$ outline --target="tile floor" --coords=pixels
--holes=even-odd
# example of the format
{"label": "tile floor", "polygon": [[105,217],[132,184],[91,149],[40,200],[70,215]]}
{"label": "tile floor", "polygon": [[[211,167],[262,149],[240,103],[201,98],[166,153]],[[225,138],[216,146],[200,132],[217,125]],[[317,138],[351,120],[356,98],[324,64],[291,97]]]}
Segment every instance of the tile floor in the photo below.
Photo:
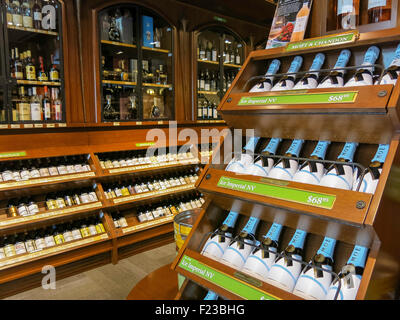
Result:
{"label": "tile floor", "polygon": [[46,290],[41,287],[37,288],[6,298],[8,300],[23,300],[27,299],[40,300],[120,300],[124,300],[135,285],[137,283],[149,273],[173,261],[176,255],[176,247],[175,242],[161,247],[129,257],[120,261],[115,265],[110,264],[84,272],[80,274],[57,281],[55,290]]}

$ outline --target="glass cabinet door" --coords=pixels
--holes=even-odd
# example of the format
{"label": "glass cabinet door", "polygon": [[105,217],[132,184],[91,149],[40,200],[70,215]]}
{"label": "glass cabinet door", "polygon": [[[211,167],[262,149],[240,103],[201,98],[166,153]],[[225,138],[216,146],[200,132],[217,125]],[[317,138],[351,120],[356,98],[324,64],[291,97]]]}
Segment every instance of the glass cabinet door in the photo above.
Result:
{"label": "glass cabinet door", "polygon": [[104,9],[99,14],[100,45],[102,100],[102,121],[125,121],[174,119],[173,67],[172,50],[173,46],[172,37],[172,28],[165,21],[148,10],[132,5],[119,5]]}
{"label": "glass cabinet door", "polygon": [[220,117],[217,112],[217,107],[225,93],[227,91],[241,66],[244,59],[244,50],[243,41],[226,30],[217,28],[209,28],[200,32],[198,36],[197,61],[197,120],[218,120]]}
{"label": "glass cabinet door", "polygon": [[62,31],[61,27],[62,7],[58,0],[6,0],[5,4],[7,27],[6,26],[4,53],[7,60],[7,65],[6,77],[11,80],[8,91],[10,114],[9,122],[16,123],[59,122],[65,122],[64,85],[63,55],[62,48]]}

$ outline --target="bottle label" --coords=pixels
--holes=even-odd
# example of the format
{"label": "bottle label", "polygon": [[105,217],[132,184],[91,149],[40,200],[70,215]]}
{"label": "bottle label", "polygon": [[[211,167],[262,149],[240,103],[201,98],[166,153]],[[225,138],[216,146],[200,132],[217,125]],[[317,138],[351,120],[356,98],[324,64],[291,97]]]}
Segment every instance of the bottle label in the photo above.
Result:
{"label": "bottle label", "polygon": [[344,159],[350,162],[352,162],[358,143],[349,142],[345,144],[341,153],[338,157],[338,159]]}
{"label": "bottle label", "polygon": [[300,56],[296,56],[293,60],[290,67],[288,71],[288,73],[294,73],[298,72],[301,67],[301,66],[303,62],[303,58]]}
{"label": "bottle label", "polygon": [[250,218],[247,223],[245,227],[243,228],[242,232],[245,232],[249,234],[253,234],[254,236],[257,227],[260,220],[259,219],[254,217],[250,217]]}
{"label": "bottle label", "polygon": [[267,152],[274,155],[275,154],[280,142],[283,140],[279,138],[271,138],[271,139],[267,146],[263,151],[263,152]]}
{"label": "bottle label", "polygon": [[319,158],[320,159],[325,159],[326,152],[328,147],[330,143],[329,141],[319,141],[312,154],[311,153],[311,157],[315,156]]}
{"label": "bottle label", "polygon": [[338,4],[337,15],[339,15],[347,13],[351,13],[353,10],[353,0],[338,0]]}
{"label": "bottle label", "polygon": [[271,63],[266,74],[267,75],[272,75],[276,74],[279,69],[281,64],[280,60],[276,59],[274,59]]}
{"label": "bottle label", "polygon": [[325,58],[325,54],[321,53],[318,53],[315,57],[312,64],[310,68],[310,71],[317,71],[321,69],[323,64],[324,64]]}
{"label": "bottle label", "polygon": [[350,58],[351,54],[350,50],[346,49],[343,49],[340,54],[334,67],[334,69],[341,68],[347,67],[346,66]]}
{"label": "bottle label", "polygon": [[217,52],[218,51],[214,50],[212,52],[212,61],[217,61]]}
{"label": "bottle label", "polygon": [[305,16],[299,17],[296,18],[296,21],[295,26],[293,32],[293,33],[302,32],[304,32],[307,26],[308,19],[308,15]]}
{"label": "bottle label", "polygon": [[302,230],[298,229],[297,229],[290,242],[289,241],[289,246],[291,245],[295,247],[295,248],[299,248],[302,249],[304,245],[305,239],[307,234],[308,233]]}
{"label": "bottle label", "polygon": [[33,121],[40,121],[41,119],[41,107],[40,103],[31,103],[31,117]]}
{"label": "bottle label", "polygon": [[362,267],[362,269],[365,265],[368,252],[368,248],[361,246],[356,245],[354,248],[352,253],[348,261],[347,260],[347,264],[351,264],[355,266],[356,267]]}
{"label": "bottle label", "polygon": [[333,259],[333,255],[335,247],[336,241],[337,240],[327,237],[325,237],[321,246],[317,252],[317,254],[321,254],[325,256],[326,257]]}
{"label": "bottle label", "polygon": [[278,241],[282,229],[282,225],[275,223],[273,223],[268,232],[265,236],[264,238],[269,238],[273,241]]}
{"label": "bottle label", "polygon": [[59,73],[56,71],[54,70],[50,72],[50,79],[51,81],[55,81],[59,80]]}
{"label": "bottle label", "polygon": [[374,157],[371,162],[377,162],[384,163],[388,153],[389,149],[389,145],[387,144],[384,145],[380,144]]}
{"label": "bottle label", "polygon": [[254,151],[256,146],[260,138],[258,137],[250,137],[250,139],[249,140],[244,148],[244,150],[249,151],[255,152]]}
{"label": "bottle label", "polygon": [[227,226],[232,228],[234,226],[239,215],[238,213],[231,211],[226,218],[223,223],[223,225],[227,225]]}
{"label": "bottle label", "polygon": [[304,140],[300,139],[294,139],[290,147],[289,148],[286,153],[289,154],[294,155],[292,156],[298,157]]}
{"label": "bottle label", "polygon": [[33,17],[35,21],[40,21],[41,23],[42,19],[42,13],[40,12],[34,12]]}
{"label": "bottle label", "polygon": [[387,5],[387,1],[385,0],[369,0],[368,3],[368,10],[372,9],[376,7],[383,7]]}
{"label": "bottle label", "polygon": [[31,16],[23,16],[23,26],[27,28],[33,28],[33,20]]}

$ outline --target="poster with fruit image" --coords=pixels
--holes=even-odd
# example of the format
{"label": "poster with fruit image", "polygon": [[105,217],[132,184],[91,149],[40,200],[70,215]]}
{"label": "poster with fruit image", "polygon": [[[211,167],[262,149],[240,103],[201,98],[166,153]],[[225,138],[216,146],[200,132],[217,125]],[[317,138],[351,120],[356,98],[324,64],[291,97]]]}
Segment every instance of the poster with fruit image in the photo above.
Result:
{"label": "poster with fruit image", "polygon": [[286,46],[289,42],[300,41],[304,39],[304,35],[306,30],[312,4],[312,0],[279,0],[276,9],[266,47],[266,49],[277,47]]}

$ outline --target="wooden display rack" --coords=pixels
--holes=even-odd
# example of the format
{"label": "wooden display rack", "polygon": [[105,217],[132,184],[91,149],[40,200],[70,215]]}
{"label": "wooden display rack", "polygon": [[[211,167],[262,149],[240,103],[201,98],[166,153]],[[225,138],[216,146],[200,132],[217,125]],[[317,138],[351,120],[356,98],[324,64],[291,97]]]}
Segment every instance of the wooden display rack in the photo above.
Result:
{"label": "wooden display rack", "polygon": [[[286,227],[278,249],[283,251],[297,227],[309,233],[305,248],[304,262],[310,261],[325,236],[337,239],[333,269],[337,274],[346,263],[355,244],[370,248],[359,291],[355,299],[394,299],[399,287],[400,252],[397,247],[397,234],[400,221],[397,185],[400,161],[399,139],[400,81],[395,85],[380,85],[334,89],[318,89],[277,92],[249,93],[254,77],[264,75],[269,64],[274,58],[280,58],[282,65],[281,70],[286,70],[294,56],[301,55],[304,59],[302,70],[308,70],[316,53],[323,52],[326,56],[326,69],[332,68],[341,49],[348,48],[353,53],[348,65],[357,66],[361,64],[365,52],[372,43],[387,52],[395,50],[400,41],[400,28],[357,34],[350,42],[330,46],[291,51],[284,48],[255,51],[251,53],[217,109],[230,127],[237,129],[254,129],[257,137],[279,137],[283,139],[307,139],[301,154],[309,155],[319,139],[332,141],[328,151],[327,159],[336,159],[344,142],[353,141],[360,143],[355,160],[365,168],[369,165],[378,144],[390,144],[389,150],[376,191],[373,195],[356,191],[349,191],[313,185],[232,173],[225,171],[225,165],[209,164],[196,184],[199,190],[209,195],[200,216],[172,266],[174,270],[203,287],[212,290],[222,297],[229,299],[300,299],[299,297],[244,274],[239,271],[201,255],[200,251],[210,233],[220,226],[229,210],[240,212],[239,224],[235,228],[234,234],[238,234],[249,216],[259,217],[262,225],[257,234],[263,235],[274,221]],[[231,187],[227,182],[264,185],[281,191],[279,196],[257,194]],[[327,206],[318,206],[311,203],[294,201],[285,195],[295,190],[308,195],[314,194],[327,195]],[[187,282],[176,298],[186,298],[185,291],[196,292]],[[285,140],[276,153],[282,155],[289,145]],[[204,274],[193,271],[188,266],[192,265],[203,270]],[[329,98],[336,96],[349,98],[332,102]],[[308,102],[311,94],[320,97],[314,102]],[[383,65],[382,55],[376,64]],[[223,143],[220,148],[221,157],[224,149]]]}

